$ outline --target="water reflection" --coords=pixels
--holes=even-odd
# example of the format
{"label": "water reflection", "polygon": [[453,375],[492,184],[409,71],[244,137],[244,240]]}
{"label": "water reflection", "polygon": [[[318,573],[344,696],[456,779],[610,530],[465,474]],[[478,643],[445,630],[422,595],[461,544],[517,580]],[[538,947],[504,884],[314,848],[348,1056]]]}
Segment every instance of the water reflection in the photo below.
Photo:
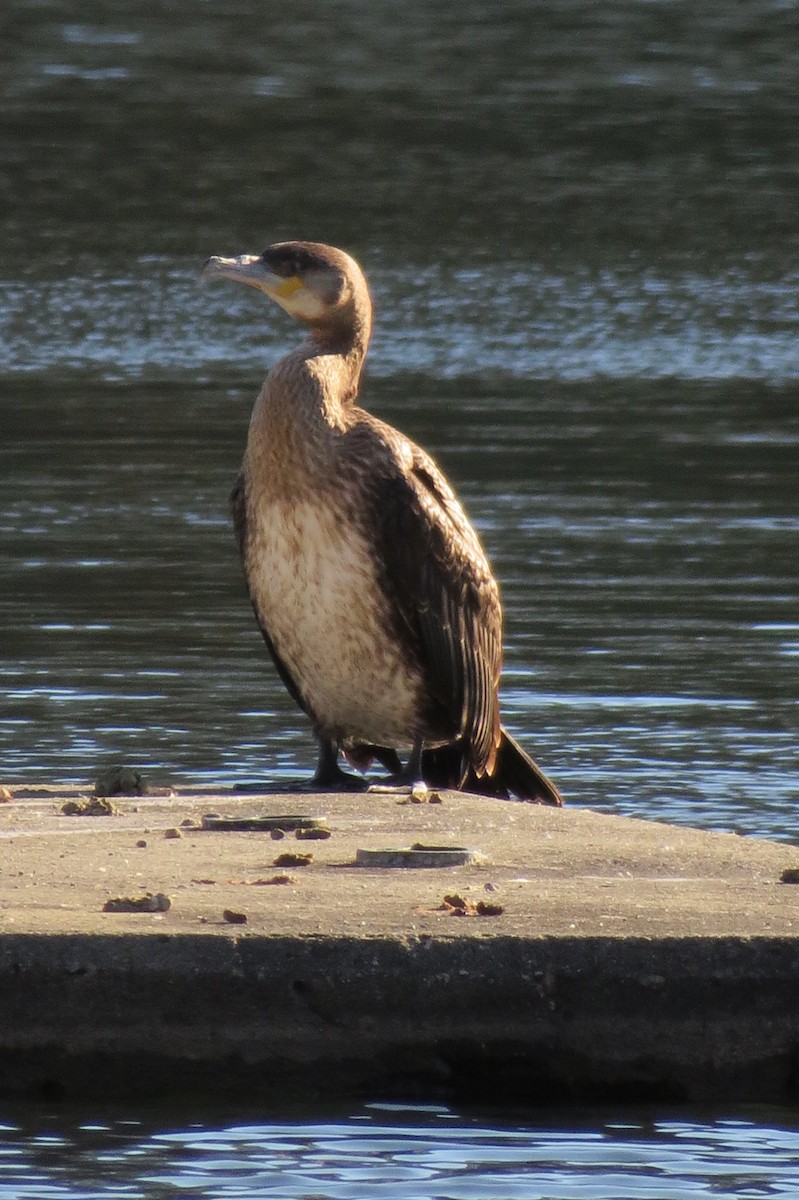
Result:
{"label": "water reflection", "polygon": [[[432,263],[386,268],[379,253],[363,260],[374,291],[377,323],[368,369],[372,377],[389,378],[407,370],[440,379],[493,375],[500,379],[577,381],[632,378],[704,380],[754,379],[779,384],[799,378],[796,336],[799,278],[794,271],[767,282],[743,265],[710,278],[684,270],[662,275],[640,263],[632,268],[574,269],[565,274],[504,260],[498,248],[499,260],[465,271]],[[236,384],[257,377],[290,337],[284,323],[250,296],[207,291],[197,286],[200,259],[143,257],[110,268],[100,259],[87,274],[7,280],[0,320],[0,370],[12,374],[45,371],[68,379],[84,372],[106,379],[184,377],[187,371],[204,381],[224,375]],[[259,235],[250,235],[246,249],[260,251]],[[220,234],[205,249],[219,246]]]}
{"label": "water reflection", "polygon": [[117,1195],[143,1200],[173,1196],[250,1198],[269,1195],[289,1200],[348,1200],[355,1195],[422,1200],[443,1196],[457,1200],[572,1200],[576,1196],[669,1200],[716,1196],[791,1196],[799,1186],[799,1134],[790,1116],[776,1112],[712,1119],[632,1114],[576,1113],[567,1125],[512,1120],[495,1112],[480,1120],[434,1106],[371,1105],[356,1115],[269,1122],[250,1116],[235,1122],[193,1118],[184,1125],[133,1118],[59,1118],[40,1113],[0,1124],[0,1196],[38,1200],[84,1200]]}
{"label": "water reflection", "polygon": [[124,0],[110,19],[106,5],[85,0],[78,21],[53,0],[17,1],[15,22],[2,48],[2,95],[14,137],[12,162],[28,186],[5,199],[9,256],[28,258],[31,223],[48,253],[68,246],[129,257],[156,241],[170,254],[203,254],[226,227],[238,246],[254,228],[289,235],[301,227],[361,251],[370,240],[428,262],[431,246],[453,259],[507,246],[556,259],[595,261],[640,247],[651,264],[677,245],[687,256],[737,262],[745,255],[783,270],[784,248],[794,235],[793,189],[798,100],[790,57],[797,30],[795,6],[776,0],[747,0],[739,6],[622,0],[610,7],[573,0],[527,6],[466,0],[456,8],[408,0],[400,22],[387,0],[351,0],[323,12],[313,0],[280,0],[266,11],[254,0],[220,11],[177,0],[166,9],[147,0]]}
{"label": "water reflection", "polygon": [[518,3],[406,4],[401,21],[386,0],[353,0],[323,9],[312,0],[240,1],[232,8],[127,0],[113,8],[85,0],[78,15],[54,0],[19,0],[0,50],[0,220],[4,249],[0,297],[0,535],[5,553],[0,565],[0,770],[4,779],[92,779],[109,760],[126,759],[159,779],[296,781],[313,757],[309,734],[270,671],[246,602],[225,510],[255,391],[267,366],[296,333],[249,294],[199,289],[196,273],[207,253],[251,250],[280,237],[311,236],[343,245],[363,260],[374,288],[378,323],[368,370],[368,404],[436,453],[461,491],[487,544],[503,587],[507,616],[506,717],[575,803],[790,838],[799,778],[796,748],[796,448],[799,443],[795,207],[799,105],[791,55],[799,30],[795,5],[769,0],[730,5]]}
{"label": "water reflection", "polygon": [[[482,533],[504,587],[507,647],[503,697],[507,720],[561,781],[571,801],[743,831],[792,837],[797,768],[794,734],[797,570],[792,464],[796,419],[789,393],[753,384],[531,385],[505,380],[500,396],[487,385],[417,377],[369,381],[371,405],[434,450],[456,481]],[[19,387],[5,403],[9,421],[2,526],[10,553],[0,611],[11,649],[0,669],[7,700],[0,722],[7,776],[89,779],[99,763],[123,756],[162,778],[297,781],[313,757],[306,727],[272,674],[244,597],[225,505],[246,429],[251,389],[225,390],[219,379],[203,388],[182,383]],[[457,412],[458,441],[448,434],[452,412]]]}

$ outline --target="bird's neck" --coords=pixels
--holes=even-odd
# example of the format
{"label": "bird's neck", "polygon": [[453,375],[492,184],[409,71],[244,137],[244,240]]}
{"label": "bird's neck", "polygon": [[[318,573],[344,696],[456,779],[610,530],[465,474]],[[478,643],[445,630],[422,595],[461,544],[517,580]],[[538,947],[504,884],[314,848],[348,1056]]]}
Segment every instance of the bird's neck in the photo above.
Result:
{"label": "bird's neck", "polygon": [[263,479],[275,494],[287,495],[310,488],[332,486],[338,475],[337,457],[341,434],[351,425],[368,339],[367,330],[358,336],[343,337],[339,334],[313,332],[306,342],[275,365],[267,378],[252,415],[245,459],[251,465],[251,476]]}
{"label": "bird's neck", "polygon": [[302,356],[309,362],[316,360],[324,363],[330,379],[331,400],[345,406],[357,397],[361,373],[371,333],[371,304],[366,297],[356,297],[350,310],[339,320],[333,319],[329,325],[321,324],[310,331],[310,336],[301,349]]}

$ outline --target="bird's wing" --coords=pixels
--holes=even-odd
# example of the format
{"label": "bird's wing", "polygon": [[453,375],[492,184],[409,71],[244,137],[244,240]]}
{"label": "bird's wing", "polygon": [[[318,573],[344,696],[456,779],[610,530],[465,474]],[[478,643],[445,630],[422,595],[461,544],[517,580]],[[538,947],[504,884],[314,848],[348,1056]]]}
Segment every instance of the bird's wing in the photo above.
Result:
{"label": "bird's wing", "polygon": [[468,759],[479,775],[492,771],[501,736],[498,697],[501,662],[501,610],[498,589],[478,539],[446,479],[429,456],[388,427],[372,420],[368,424],[390,453],[369,458],[379,469],[369,471],[377,542],[380,549],[387,592],[405,629],[409,631],[425,676],[431,698],[463,740]]}

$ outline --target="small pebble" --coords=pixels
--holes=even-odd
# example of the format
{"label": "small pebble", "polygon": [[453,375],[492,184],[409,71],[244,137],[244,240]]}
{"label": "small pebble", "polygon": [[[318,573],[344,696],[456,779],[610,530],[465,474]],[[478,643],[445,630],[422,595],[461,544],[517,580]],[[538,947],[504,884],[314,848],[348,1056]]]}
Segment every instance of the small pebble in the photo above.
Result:
{"label": "small pebble", "polygon": [[139,848],[147,848],[147,842],[144,838],[137,840],[136,845]]}
{"label": "small pebble", "polygon": [[167,839],[178,839],[184,837],[180,829],[176,827],[166,828],[163,836]]}
{"label": "small pebble", "polygon": [[403,806],[410,804],[441,804],[442,800],[440,792],[429,789],[425,783],[416,783],[412,788],[410,794],[397,801],[398,805]]}
{"label": "small pebble", "polygon": [[304,867],[310,864],[314,856],[310,853],[285,853],[278,856],[274,861],[273,865],[277,867]]}
{"label": "small pebble", "polygon": [[247,923],[247,917],[245,913],[233,910],[225,909],[223,912],[223,917],[226,922],[232,924],[242,924]]}

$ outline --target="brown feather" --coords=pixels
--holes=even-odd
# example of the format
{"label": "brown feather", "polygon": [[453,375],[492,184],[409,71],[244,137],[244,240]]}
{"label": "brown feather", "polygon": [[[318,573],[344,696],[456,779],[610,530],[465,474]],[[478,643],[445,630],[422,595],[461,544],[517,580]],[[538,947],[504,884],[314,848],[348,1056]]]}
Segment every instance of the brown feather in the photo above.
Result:
{"label": "brown feather", "polygon": [[451,783],[558,804],[558,790],[501,726],[498,695],[502,658],[502,614],[498,588],[479,540],[447,481],[432,459],[399,432],[354,405],[371,327],[371,300],[358,264],[340,251],[314,243],[280,243],[257,259],[215,260],[228,276],[262,287],[311,329],[308,340],[274,366],[255,405],[242,470],[231,497],[234,526],[258,623],[282,681],[298,705],[310,716],[323,749],[343,748],[353,761],[396,762],[396,746],[423,743],[425,772]]}

